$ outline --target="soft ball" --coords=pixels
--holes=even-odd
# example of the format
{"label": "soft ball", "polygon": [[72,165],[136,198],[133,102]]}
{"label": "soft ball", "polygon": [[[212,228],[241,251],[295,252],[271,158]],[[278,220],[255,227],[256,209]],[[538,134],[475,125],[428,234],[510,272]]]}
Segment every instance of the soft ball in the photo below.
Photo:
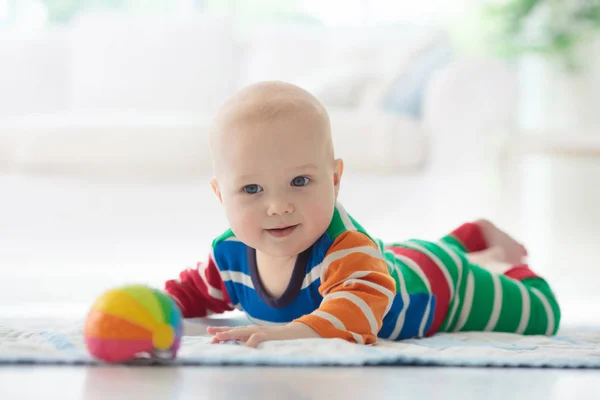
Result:
{"label": "soft ball", "polygon": [[142,285],[129,285],[107,291],[96,300],[87,316],[84,327],[84,334],[86,347],[92,356],[105,362],[116,363],[131,360],[144,353],[155,357],[166,358],[175,358],[180,345],[182,332],[182,318],[180,310],[174,301],[166,294],[158,290]]}

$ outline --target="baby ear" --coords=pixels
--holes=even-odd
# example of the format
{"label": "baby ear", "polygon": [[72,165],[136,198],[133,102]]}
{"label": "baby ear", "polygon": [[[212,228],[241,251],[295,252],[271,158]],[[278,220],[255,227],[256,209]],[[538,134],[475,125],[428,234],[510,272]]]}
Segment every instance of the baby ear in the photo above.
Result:
{"label": "baby ear", "polygon": [[333,180],[334,178],[335,195],[337,199],[338,194],[344,166],[343,161],[342,159],[337,159],[338,160],[335,160],[334,169],[334,173]]}
{"label": "baby ear", "polygon": [[211,181],[211,186],[213,190],[213,191],[221,203],[222,203],[222,196],[216,178],[213,178]]}

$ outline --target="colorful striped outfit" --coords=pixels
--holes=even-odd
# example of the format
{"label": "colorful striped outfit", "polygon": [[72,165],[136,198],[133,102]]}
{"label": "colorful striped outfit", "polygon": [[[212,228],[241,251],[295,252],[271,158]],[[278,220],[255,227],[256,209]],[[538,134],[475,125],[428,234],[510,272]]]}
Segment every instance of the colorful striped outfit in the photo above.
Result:
{"label": "colorful striped outfit", "polygon": [[361,344],[374,343],[377,337],[394,340],[432,335],[437,332],[477,330],[553,335],[558,330],[560,316],[559,306],[548,284],[525,265],[517,265],[501,275],[469,263],[464,254],[486,249],[487,245],[479,227],[468,222],[437,242],[416,240],[387,244],[370,236],[338,203],[328,230],[309,248],[298,256],[289,285],[280,297],[274,299],[264,290],[257,271],[255,250],[240,242],[230,230],[214,240],[208,261],[182,272],[179,279],[167,281],[165,289],[180,306],[184,317],[199,317],[241,308],[255,324],[284,324],[294,321],[305,323],[325,338],[341,338]]}

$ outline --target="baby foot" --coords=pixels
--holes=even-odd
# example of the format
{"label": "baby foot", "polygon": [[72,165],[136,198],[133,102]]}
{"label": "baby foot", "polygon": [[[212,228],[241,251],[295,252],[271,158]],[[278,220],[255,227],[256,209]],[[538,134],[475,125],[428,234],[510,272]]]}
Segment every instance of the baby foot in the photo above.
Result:
{"label": "baby foot", "polygon": [[491,222],[485,219],[481,219],[474,222],[482,229],[482,231],[486,242],[491,249],[497,247],[503,250],[504,256],[504,260],[496,260],[515,265],[523,262],[523,258],[527,256],[527,251],[524,246],[506,233],[497,227]]}
{"label": "baby foot", "polygon": [[492,247],[479,252],[469,253],[466,256],[470,263],[483,268],[493,273],[500,274],[500,275],[504,274],[509,270],[514,267],[512,264],[506,261],[506,257],[504,249],[500,247]]}
{"label": "baby foot", "polygon": [[473,264],[484,265],[490,262],[506,262],[506,255],[504,249],[498,246],[494,247],[489,247],[488,249],[477,252],[474,252],[466,254],[467,259]]}

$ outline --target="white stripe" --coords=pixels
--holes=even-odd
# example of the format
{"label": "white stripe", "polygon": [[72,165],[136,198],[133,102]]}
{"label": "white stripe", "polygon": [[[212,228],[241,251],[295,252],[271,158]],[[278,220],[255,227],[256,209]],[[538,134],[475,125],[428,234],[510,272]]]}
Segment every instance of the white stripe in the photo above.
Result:
{"label": "white stripe", "polygon": [[[209,282],[207,276],[207,271],[209,263],[210,265],[210,260],[212,260],[218,273],[220,274],[220,270],[215,259],[213,249],[211,249],[209,256],[209,262],[205,264],[202,275],[203,279],[206,284],[208,293],[213,298],[223,301],[224,297],[223,293],[221,289],[213,286]],[[222,280],[222,275],[221,278]]]}
{"label": "white stripe", "polygon": [[346,326],[336,317],[330,314],[320,310],[317,310],[310,314],[324,319],[330,322],[336,329],[348,332],[352,335],[356,343],[360,344],[364,344],[364,340],[363,340],[362,336],[354,332],[347,330]]}
{"label": "white stripe", "polygon": [[377,335],[379,328],[378,323],[374,315],[372,310],[369,306],[364,300],[357,296],[351,293],[345,292],[336,292],[328,295],[323,298],[322,304],[334,299],[343,298],[351,302],[357,306],[361,310],[368,321],[370,325],[372,335]]}
{"label": "white stripe", "polygon": [[241,240],[235,236],[231,236],[227,238],[223,241],[230,241],[237,242],[241,242]]}
{"label": "white stripe", "polygon": [[490,273],[493,282],[494,288],[494,298],[492,312],[489,321],[483,331],[493,331],[497,324],[500,314],[502,307],[502,300],[503,296],[501,283],[498,274]]}
{"label": "white stripe", "polygon": [[402,298],[403,302],[403,306],[398,315],[393,329],[388,338],[388,339],[393,340],[397,339],[400,335],[405,322],[406,314],[408,308],[410,303],[410,298],[407,292],[406,284],[403,276],[398,266],[395,266],[398,275],[401,288],[400,289],[400,294]]}
{"label": "white stripe", "polygon": [[376,248],[368,246],[361,246],[348,249],[340,250],[327,255],[321,264],[321,281],[325,283],[328,269],[331,263],[348,255],[355,253],[359,253],[367,255],[385,261],[380,251]]}
{"label": "white stripe", "polygon": [[386,308],[386,314],[390,308],[394,298],[395,294],[386,288],[382,286],[366,280],[360,279],[373,273],[380,273],[376,271],[358,271],[353,273],[346,278],[331,285],[329,287],[322,291],[322,295],[325,296],[331,291],[329,290],[336,288],[339,284],[343,284],[343,286],[347,286],[353,283],[362,283],[374,288],[378,290],[387,296],[390,302]]}
{"label": "white stripe", "polygon": [[305,275],[301,289],[304,289],[309,286],[313,283],[318,279],[320,278],[321,274],[322,264],[318,264],[311,269],[308,274]]}
{"label": "white stripe", "polygon": [[529,294],[527,290],[523,284],[519,281],[514,280],[519,288],[522,296],[522,306],[521,319],[518,327],[516,331],[517,334],[524,334],[525,331],[529,322],[531,307],[531,302]]}
{"label": "white stripe", "polygon": [[428,291],[431,295],[428,300],[427,306],[422,319],[419,329],[418,334],[420,337],[424,336],[424,331],[429,315],[431,311],[431,303],[432,297],[431,290],[431,286],[429,281],[421,269],[416,262],[409,258],[403,255],[394,254],[396,258],[397,258],[404,263],[414,272],[415,272],[424,283]]}
{"label": "white stripe", "polygon": [[219,300],[224,300],[222,291],[212,286],[208,281],[206,272],[208,268],[208,263],[199,262],[196,268],[188,267],[186,272],[191,273],[197,271],[200,278],[206,285],[208,294],[213,298]]}
{"label": "white stripe", "polygon": [[332,324],[336,329],[345,331],[347,329],[341,320],[331,314],[317,309],[313,312],[310,314],[319,317],[326,320]]}
{"label": "white stripe", "polygon": [[366,270],[368,271],[357,271],[353,273],[344,279],[332,285],[333,286],[335,286],[341,283],[342,283],[348,279],[357,279],[362,278],[370,274],[370,273],[374,273],[378,271],[370,271]]}
{"label": "white stripe", "polygon": [[349,231],[356,231],[356,228],[352,222],[345,209],[341,204],[342,203],[337,203],[336,206],[340,215],[340,217],[343,223],[345,228]]}
{"label": "white stripe", "polygon": [[454,262],[457,266],[459,269],[462,265],[462,259],[449,247],[444,243],[445,242],[439,241],[435,244],[440,247],[452,258]]}
{"label": "white stripe", "polygon": [[554,315],[550,304],[548,300],[544,294],[540,290],[536,288],[531,288],[531,291],[539,298],[543,305],[547,315],[547,326],[545,335],[549,336],[553,334],[554,328]]}
{"label": "white stripe", "polygon": [[[395,270],[400,284],[399,293],[402,299],[403,303],[403,307],[398,314],[398,316],[395,323],[394,328],[388,337],[388,339],[393,340],[397,339],[400,335],[405,321],[406,313],[410,303],[410,298],[407,289],[403,274],[399,265],[395,263],[391,263],[383,254],[389,269],[390,268]],[[383,243],[379,240],[379,246],[383,251]],[[395,257],[395,254],[391,251],[385,251]]]}
{"label": "white stripe", "polygon": [[427,322],[429,318],[429,314],[431,313],[431,305],[432,297],[434,296],[430,296],[428,300],[427,306],[422,319],[419,329],[418,336],[421,337],[425,336],[425,332],[424,332]]}
{"label": "white stripe", "polygon": [[246,316],[252,323],[256,325],[271,326],[277,326],[286,325],[290,322],[274,322],[263,320],[253,317],[251,317],[246,311]]}
{"label": "white stripe", "polygon": [[237,271],[221,271],[221,275],[224,281],[229,281],[233,282],[240,283],[250,288],[254,289],[251,277],[241,272]]}
{"label": "white stripe", "polygon": [[222,301],[224,300],[223,293],[221,290],[216,289],[206,281],[207,289],[209,295],[214,298]]}
{"label": "white stripe", "polygon": [[348,332],[352,335],[354,339],[357,344],[363,344],[365,343],[362,336],[356,333],[351,331],[346,331]]}
{"label": "white stripe", "polygon": [[474,292],[474,278],[473,274],[470,270],[467,277],[467,280],[463,305],[459,317],[459,319],[453,330],[456,332],[463,328],[467,321],[472,307]]}
{"label": "white stripe", "polygon": [[427,249],[416,243],[412,242],[403,243],[403,246],[414,249],[426,255],[435,263],[438,268],[443,274],[447,282],[450,292],[450,298],[451,300],[454,296],[455,289],[453,284],[451,275],[440,259]]}
{"label": "white stripe", "polygon": [[388,313],[389,309],[390,309],[395,295],[388,289],[380,285],[367,280],[359,279],[348,279],[344,281],[343,286],[345,287],[349,286],[353,284],[362,284],[368,286],[377,290],[383,294],[388,298],[388,304],[386,307],[384,315]]}
{"label": "white stripe", "polygon": [[[457,256],[453,250],[449,248],[446,244],[442,242],[438,242],[437,245],[443,249],[453,260],[457,268],[458,276],[456,287],[456,291],[458,291],[462,284],[463,265],[462,258]],[[450,313],[448,317],[447,328],[451,327],[454,321],[458,308],[460,304],[460,299],[458,295],[455,295],[451,300],[451,305],[452,305]]]}

